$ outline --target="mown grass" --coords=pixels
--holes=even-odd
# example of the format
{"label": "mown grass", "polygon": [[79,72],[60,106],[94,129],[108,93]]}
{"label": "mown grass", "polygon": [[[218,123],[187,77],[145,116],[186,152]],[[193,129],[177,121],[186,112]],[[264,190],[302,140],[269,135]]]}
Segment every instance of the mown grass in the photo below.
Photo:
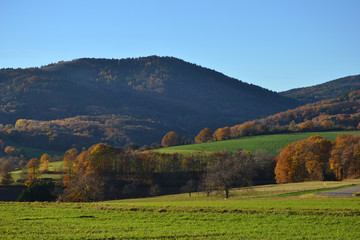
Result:
{"label": "mown grass", "polygon": [[235,152],[239,149],[250,150],[248,151],[254,152],[259,149],[263,149],[274,155],[280,150],[289,144],[296,141],[303,140],[311,136],[318,135],[327,139],[335,140],[338,135],[351,134],[357,135],[360,134],[360,131],[334,131],[330,132],[315,132],[293,133],[282,134],[266,135],[259,136],[245,137],[234,139],[222,141],[211,142],[207,143],[186,145],[157,149],[158,152],[176,153],[174,152],[190,153],[198,151],[204,151],[208,152],[213,151],[219,151],[223,149],[226,149],[232,152]]}
{"label": "mown grass", "polygon": [[148,239],[315,239],[360,239],[360,198],[333,198],[321,196],[313,196],[309,199],[309,193],[300,196],[282,197],[275,194],[287,192],[311,191],[336,188],[355,183],[359,180],[350,182],[324,182],[313,182],[259,186],[253,188],[258,194],[269,198],[251,198],[255,196],[246,189],[236,189],[229,201],[218,195],[214,195],[209,198],[195,193],[190,197],[186,194],[173,195],[142,199],[133,199],[92,203],[30,203],[0,202],[0,239]]}
{"label": "mown grass", "polygon": [[267,200],[262,199],[233,201],[226,201],[222,200],[214,201],[152,202],[154,203],[128,200],[121,202],[82,203],[0,203],[0,233],[1,239],[142,239],[153,239],[157,238],[166,239],[360,239],[360,198],[330,198],[314,199],[288,198]]}

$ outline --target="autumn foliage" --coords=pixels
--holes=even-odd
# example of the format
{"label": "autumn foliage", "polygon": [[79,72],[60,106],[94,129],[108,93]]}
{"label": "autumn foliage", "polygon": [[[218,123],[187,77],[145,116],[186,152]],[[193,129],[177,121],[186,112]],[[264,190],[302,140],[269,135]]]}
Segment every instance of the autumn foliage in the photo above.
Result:
{"label": "autumn foliage", "polygon": [[318,136],[313,136],[305,140],[292,143],[285,147],[276,158],[277,163],[275,169],[276,180],[278,183],[297,182],[313,180],[331,180],[336,179],[341,180],[345,178],[358,177],[360,174],[360,136],[344,135],[339,135],[335,142],[330,141]]}
{"label": "autumn foliage", "polygon": [[168,133],[163,137],[162,142],[162,146],[165,147],[174,146],[179,144],[179,136],[176,132],[172,131]]}
{"label": "autumn foliage", "polygon": [[211,141],[213,138],[213,132],[208,128],[204,128],[204,129],[199,132],[199,133],[195,138],[195,143],[203,143]]}
{"label": "autumn foliage", "polygon": [[331,168],[334,170],[336,177],[340,180],[351,177],[355,177],[360,175],[360,136],[345,135],[341,135],[336,138],[335,145],[331,152],[331,157],[329,160]]}

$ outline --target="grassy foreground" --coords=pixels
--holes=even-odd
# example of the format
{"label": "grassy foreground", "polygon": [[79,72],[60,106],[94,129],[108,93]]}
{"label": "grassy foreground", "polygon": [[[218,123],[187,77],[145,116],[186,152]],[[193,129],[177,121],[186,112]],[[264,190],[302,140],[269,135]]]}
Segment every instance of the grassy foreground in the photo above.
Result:
{"label": "grassy foreground", "polygon": [[[246,198],[237,192],[238,196],[224,201],[221,196],[208,198],[204,196],[188,197],[184,194],[143,199],[101,202],[97,203],[10,203],[0,202],[0,239],[6,239],[153,239],[157,238],[164,239],[360,239],[360,198],[330,198],[308,194],[298,196],[286,197],[274,196],[266,198]],[[263,186],[261,191],[267,191],[276,194],[282,187],[288,191],[294,191],[310,189],[311,183],[294,184]],[[328,182],[326,187],[342,186],[334,183]],[[324,187],[323,182],[316,182],[314,187],[319,186]],[[260,188],[253,190],[260,192]]]}
{"label": "grassy foreground", "polygon": [[360,131],[333,131],[329,132],[315,132],[293,133],[282,134],[266,135],[248,137],[244,137],[230,140],[220,141],[198,144],[184,145],[158,149],[157,151],[162,152],[172,153],[177,152],[189,153],[199,151],[219,151],[223,149],[226,149],[230,151],[235,152],[239,149],[249,150],[249,151],[253,152],[259,149],[264,149],[270,153],[274,155],[280,150],[289,144],[296,141],[303,140],[311,136],[318,135],[327,139],[335,140],[338,135],[352,134],[356,135],[360,134]]}

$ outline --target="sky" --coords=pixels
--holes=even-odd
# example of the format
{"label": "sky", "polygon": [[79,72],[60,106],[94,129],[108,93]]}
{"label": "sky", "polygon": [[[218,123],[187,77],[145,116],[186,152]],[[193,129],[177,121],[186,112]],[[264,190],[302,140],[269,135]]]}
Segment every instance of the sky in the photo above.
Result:
{"label": "sky", "polygon": [[106,0],[92,1],[56,0],[52,1],[2,0],[0,4],[0,68],[14,68],[39,67],[43,65],[85,57],[104,58],[117,58],[140,57],[152,55],[176,57],[223,73],[231,77],[275,91],[282,91],[294,88],[310,86],[346,76],[360,74],[360,0],[354,0],[231,0],[223,1],[183,0],[179,1],[163,0],[126,0],[110,1]]}

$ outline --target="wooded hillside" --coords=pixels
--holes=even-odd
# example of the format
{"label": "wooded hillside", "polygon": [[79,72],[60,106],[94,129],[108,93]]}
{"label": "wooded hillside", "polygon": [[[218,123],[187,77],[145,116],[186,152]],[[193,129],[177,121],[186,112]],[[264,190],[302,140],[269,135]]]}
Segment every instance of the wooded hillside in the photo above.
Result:
{"label": "wooded hillside", "polygon": [[[174,130],[181,136],[192,136],[204,127],[214,128],[225,125],[229,125],[265,116],[297,106],[296,102],[271,91],[230,78],[218,72],[189,63],[176,58],[151,56],[142,58],[130,59],[80,59],[52,64],[39,68],[17,69],[0,69],[0,124],[13,124],[0,127],[15,140],[21,139],[31,144],[40,142],[31,140],[33,136],[44,138],[41,144],[45,147],[54,144],[65,149],[75,142],[86,142],[86,146],[103,140],[113,144],[122,145],[133,143],[140,144],[149,144],[160,141],[166,132]],[[27,120],[17,123],[18,118]],[[44,141],[52,142],[44,145]]]}

